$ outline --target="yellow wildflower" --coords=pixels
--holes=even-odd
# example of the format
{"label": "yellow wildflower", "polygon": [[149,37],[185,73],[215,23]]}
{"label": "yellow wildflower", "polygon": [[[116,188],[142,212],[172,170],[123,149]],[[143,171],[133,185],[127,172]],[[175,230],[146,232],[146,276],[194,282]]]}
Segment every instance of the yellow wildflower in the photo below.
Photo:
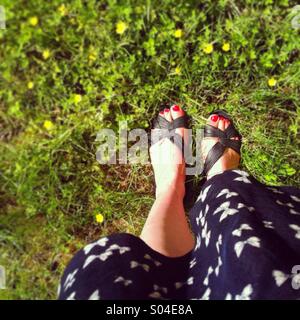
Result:
{"label": "yellow wildflower", "polygon": [[58,11],[60,12],[61,16],[64,16],[68,14],[66,13],[68,13],[65,5],[63,4],[58,7]]}
{"label": "yellow wildflower", "polygon": [[36,16],[32,16],[34,17],[29,18],[29,24],[33,26],[36,26],[37,25],[39,21],[37,17]]}
{"label": "yellow wildflower", "polygon": [[76,102],[76,104],[80,102],[81,102],[82,98],[83,97],[79,94],[75,94],[73,100],[75,104]]}
{"label": "yellow wildflower", "polygon": [[99,213],[100,214],[96,214],[95,218],[96,222],[101,224],[104,220],[104,216],[103,215]]}
{"label": "yellow wildflower", "polygon": [[27,83],[27,87],[29,90],[33,89],[34,85],[35,84],[31,81]]}
{"label": "yellow wildflower", "polygon": [[211,43],[209,44],[205,44],[203,48],[204,53],[209,54],[213,52],[213,44]]}
{"label": "yellow wildflower", "polygon": [[43,51],[42,55],[45,60],[47,60],[50,56],[50,51],[47,49]]}
{"label": "yellow wildflower", "polygon": [[45,120],[43,125],[46,130],[50,131],[53,127],[54,126],[52,122],[49,120]]}
{"label": "yellow wildflower", "polygon": [[116,25],[116,33],[121,35],[125,32],[128,27],[123,21],[119,21]]}
{"label": "yellow wildflower", "polygon": [[95,61],[96,60],[96,56],[95,53],[90,53],[88,57],[90,61]]}
{"label": "yellow wildflower", "polygon": [[94,47],[91,47],[89,51],[89,53],[88,58],[90,62],[91,60],[91,62],[96,60],[97,58],[97,54]]}
{"label": "yellow wildflower", "polygon": [[270,87],[274,87],[277,83],[277,80],[272,77],[273,78],[268,79],[268,84]]}
{"label": "yellow wildflower", "polygon": [[228,52],[230,49],[230,44],[228,43],[224,43],[222,47],[222,49],[224,52]]}
{"label": "yellow wildflower", "polygon": [[174,33],[174,37],[177,38],[181,38],[183,34],[183,33],[182,29],[176,29]]}
{"label": "yellow wildflower", "polygon": [[175,69],[175,74],[177,75],[181,74],[181,68],[177,66]]}

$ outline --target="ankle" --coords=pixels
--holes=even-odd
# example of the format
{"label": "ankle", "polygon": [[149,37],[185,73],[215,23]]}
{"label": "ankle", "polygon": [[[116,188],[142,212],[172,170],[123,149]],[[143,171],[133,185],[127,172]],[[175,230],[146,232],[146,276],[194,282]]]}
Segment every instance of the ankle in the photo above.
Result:
{"label": "ankle", "polygon": [[185,188],[184,183],[173,183],[175,184],[166,185],[162,188],[157,187],[156,190],[156,199],[175,198],[181,201],[183,201],[183,200],[185,193]]}
{"label": "ankle", "polygon": [[226,171],[231,170],[238,169],[239,167],[240,166],[231,165],[233,166],[229,166],[221,170],[213,170],[213,167],[207,174],[207,180],[208,180],[216,175],[221,174]]}

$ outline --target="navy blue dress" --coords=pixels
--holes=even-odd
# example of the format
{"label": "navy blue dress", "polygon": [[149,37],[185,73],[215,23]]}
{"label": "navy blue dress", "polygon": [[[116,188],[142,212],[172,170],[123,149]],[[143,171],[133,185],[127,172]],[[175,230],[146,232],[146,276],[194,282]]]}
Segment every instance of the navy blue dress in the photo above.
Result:
{"label": "navy blue dress", "polygon": [[155,251],[139,238],[127,233],[112,234],[88,245],[74,256],[64,273],[58,291],[59,299],[222,299],[300,299],[300,190],[293,187],[269,187],[260,183],[246,172],[239,170],[229,170],[206,181],[194,206],[189,215],[192,228],[196,241],[194,249],[182,257],[174,258],[167,257]]}

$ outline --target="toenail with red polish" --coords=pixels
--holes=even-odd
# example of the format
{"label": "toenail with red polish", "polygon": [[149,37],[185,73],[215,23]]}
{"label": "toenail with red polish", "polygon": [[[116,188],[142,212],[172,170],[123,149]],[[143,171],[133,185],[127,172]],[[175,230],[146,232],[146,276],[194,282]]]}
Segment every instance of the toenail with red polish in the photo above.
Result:
{"label": "toenail with red polish", "polygon": [[[212,115],[211,118],[212,121],[215,122],[219,119],[219,116],[217,115]],[[220,116],[220,118],[221,118],[221,117]]]}
{"label": "toenail with red polish", "polygon": [[175,105],[172,107],[173,111],[179,111],[180,109],[181,108],[177,105]]}
{"label": "toenail with red polish", "polygon": [[165,110],[164,108],[164,112],[169,112],[170,111],[167,107]]}
{"label": "toenail with red polish", "polygon": [[160,111],[159,114],[163,115],[164,113],[164,111]]}

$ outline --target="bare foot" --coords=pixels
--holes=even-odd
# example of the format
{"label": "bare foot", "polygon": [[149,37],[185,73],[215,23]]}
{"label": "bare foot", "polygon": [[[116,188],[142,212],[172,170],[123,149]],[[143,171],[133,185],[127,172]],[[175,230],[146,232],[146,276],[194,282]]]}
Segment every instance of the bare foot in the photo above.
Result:
{"label": "bare foot", "polygon": [[[172,191],[176,191],[178,197],[183,198],[185,193],[185,164],[181,150],[167,138],[165,138],[151,146],[150,151],[151,161],[154,171],[156,186],[156,197],[164,194],[172,189]],[[186,113],[178,106],[174,105],[169,109],[164,109],[164,111],[160,112],[159,116],[162,117],[171,122],[177,118],[182,116]],[[177,128],[174,132],[185,138],[184,139],[185,142],[187,136],[184,128]],[[162,129],[153,129],[157,131]]]}
{"label": "bare foot", "polygon": [[[208,179],[215,175],[224,172],[222,171],[238,168],[240,161],[240,155],[234,150],[230,148],[226,148],[223,154],[217,162],[213,166],[207,174],[207,179]],[[229,126],[230,120],[224,118],[224,117],[214,114],[209,117],[207,124],[211,125],[223,131]],[[207,137],[203,139],[202,146],[202,151],[203,161],[205,161],[207,155],[210,150],[215,144],[215,143],[219,141],[219,138]],[[240,139],[237,137],[230,138],[234,140]]]}

